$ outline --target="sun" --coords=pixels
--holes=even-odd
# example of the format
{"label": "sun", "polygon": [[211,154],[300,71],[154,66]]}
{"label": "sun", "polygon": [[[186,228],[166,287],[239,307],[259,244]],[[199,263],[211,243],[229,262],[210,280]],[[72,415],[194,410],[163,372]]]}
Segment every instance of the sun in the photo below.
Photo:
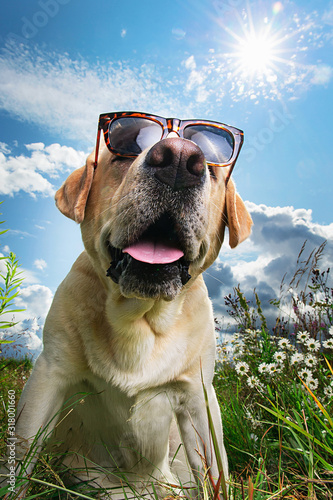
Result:
{"label": "sun", "polygon": [[251,76],[255,74],[260,75],[269,71],[274,65],[274,50],[273,41],[265,35],[258,35],[254,33],[243,39],[240,40],[238,48],[234,51],[234,57],[237,59],[240,66],[240,71],[247,73]]}
{"label": "sun", "polygon": [[238,95],[248,95],[253,98],[262,94],[265,98],[280,95],[280,90],[285,84],[291,74],[295,72],[295,57],[296,49],[293,48],[292,39],[300,35],[299,30],[291,28],[292,22],[281,17],[283,9],[281,2],[275,2],[269,11],[253,11],[249,5],[241,13],[235,12],[234,16],[227,21],[220,18],[219,23],[224,32],[223,45],[229,48],[222,53],[229,70],[229,76]]}
{"label": "sun", "polygon": [[255,80],[264,82],[272,82],[276,79],[278,71],[281,71],[281,64],[286,64],[282,57],[283,51],[282,47],[284,39],[280,33],[275,33],[270,30],[271,26],[269,25],[264,27],[261,31],[257,30],[252,26],[250,30],[243,30],[243,37],[230,32],[235,40],[235,43],[231,44],[232,50],[228,55],[232,61],[232,65],[234,69],[234,74],[240,76],[244,81],[249,80]]}

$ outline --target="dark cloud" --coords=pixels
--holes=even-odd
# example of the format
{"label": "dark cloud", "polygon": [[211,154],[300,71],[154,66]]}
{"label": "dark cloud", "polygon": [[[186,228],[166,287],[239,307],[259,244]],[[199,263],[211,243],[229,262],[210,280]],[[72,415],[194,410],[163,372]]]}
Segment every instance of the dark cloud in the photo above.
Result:
{"label": "dark cloud", "polygon": [[291,207],[270,207],[246,203],[253,219],[254,225],[251,237],[234,251],[229,251],[226,246],[220,254],[223,264],[219,262],[207,271],[216,277],[214,281],[209,276],[205,278],[214,307],[215,315],[223,317],[223,323],[228,322],[228,315],[224,297],[233,292],[233,288],[239,285],[246,298],[254,304],[254,289],[260,298],[263,310],[270,327],[274,327],[279,310],[269,302],[279,297],[282,278],[287,285],[292,278],[297,268],[296,264],[301,250],[306,240],[304,251],[299,260],[304,263],[312,253],[327,239],[327,243],[319,263],[320,270],[325,270],[330,266],[333,259],[333,224],[326,226],[313,223],[311,210],[301,209],[295,209]]}
{"label": "dark cloud", "polygon": [[234,284],[234,277],[231,268],[228,264],[220,263],[216,263],[208,269],[204,274],[204,279],[211,299],[219,298],[223,290],[231,289]]}

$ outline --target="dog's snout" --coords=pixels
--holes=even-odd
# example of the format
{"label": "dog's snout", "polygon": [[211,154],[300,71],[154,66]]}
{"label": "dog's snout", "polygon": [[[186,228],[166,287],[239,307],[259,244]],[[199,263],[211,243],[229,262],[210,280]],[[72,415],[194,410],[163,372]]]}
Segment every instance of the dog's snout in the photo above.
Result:
{"label": "dog's snout", "polygon": [[179,138],[168,138],[158,142],[151,148],[146,157],[145,166],[154,170],[155,177],[163,183],[168,185],[174,190],[179,190],[184,188],[193,187],[201,183],[205,175],[206,169],[205,158],[200,148],[194,143],[188,140]]}

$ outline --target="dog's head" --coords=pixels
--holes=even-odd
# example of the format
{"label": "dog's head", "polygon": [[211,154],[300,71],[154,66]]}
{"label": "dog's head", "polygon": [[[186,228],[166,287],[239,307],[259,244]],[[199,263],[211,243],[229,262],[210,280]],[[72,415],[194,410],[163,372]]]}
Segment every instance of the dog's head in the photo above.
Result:
{"label": "dog's head", "polygon": [[123,296],[171,300],[190,285],[193,280],[214,262],[218,254],[224,238],[225,227],[229,227],[229,243],[232,249],[250,235],[252,221],[231,179],[227,183],[229,167],[209,166],[201,148],[191,140],[169,133],[166,137],[140,152],[135,158],[116,154],[105,147],[99,153],[99,162],[95,163],[93,154],[89,156],[85,166],[73,172],[56,194],[56,203],[61,212],[81,224],[83,241],[97,271],[103,279],[115,281]]}

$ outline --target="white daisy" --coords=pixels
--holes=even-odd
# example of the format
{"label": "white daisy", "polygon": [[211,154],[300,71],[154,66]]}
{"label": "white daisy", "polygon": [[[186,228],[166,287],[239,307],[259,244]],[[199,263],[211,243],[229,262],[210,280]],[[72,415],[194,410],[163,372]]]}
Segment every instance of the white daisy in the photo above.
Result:
{"label": "white daisy", "polygon": [[249,365],[245,362],[239,362],[235,365],[235,369],[237,373],[243,375],[241,374],[246,374],[249,370]]}
{"label": "white daisy", "polygon": [[274,356],[273,356],[276,362],[281,363],[283,363],[283,361],[286,357],[286,354],[282,351],[278,351],[276,352],[275,352]]}
{"label": "white daisy", "polygon": [[329,339],[323,342],[323,347],[329,349],[333,349],[333,339]]}
{"label": "white daisy", "polygon": [[271,374],[277,373],[281,370],[278,367],[277,363],[269,363],[267,366],[267,372]]}
{"label": "white daisy", "polygon": [[280,339],[278,343],[279,347],[283,349],[290,349],[291,347],[290,341],[288,339],[282,338],[284,339]]}
{"label": "white daisy", "polygon": [[310,390],[314,390],[317,389],[318,385],[318,379],[314,379],[310,378],[306,380],[306,383]]}
{"label": "white daisy", "polygon": [[305,364],[309,367],[311,367],[315,366],[318,362],[318,360],[314,355],[310,354],[306,356],[304,360]]}
{"label": "white daisy", "polygon": [[253,329],[246,329],[244,333],[249,337],[253,339],[257,337],[258,331],[257,331]]}
{"label": "white daisy", "polygon": [[300,363],[304,361],[304,357],[303,354],[299,353],[296,353],[292,355],[291,360],[291,365],[293,365],[297,363]]}
{"label": "white daisy", "polygon": [[302,369],[299,374],[300,378],[305,380],[312,379],[312,372],[310,370],[306,369]]}
{"label": "white daisy", "polygon": [[299,342],[306,343],[307,340],[309,340],[310,336],[308,332],[306,331],[302,331],[297,333],[297,339]]}
{"label": "white daisy", "polygon": [[256,378],[253,374],[251,378],[250,376],[246,381],[248,386],[253,388],[254,387],[260,387],[260,381],[257,376]]}
{"label": "white daisy", "polygon": [[306,345],[310,351],[314,351],[314,352],[319,350],[321,346],[320,342],[317,340],[313,339],[309,339],[308,341],[307,339]]}
{"label": "white daisy", "polygon": [[268,367],[267,363],[264,362],[262,363],[258,366],[259,373],[263,373],[267,372],[267,367]]}
{"label": "white daisy", "polygon": [[332,398],[333,396],[333,388],[332,386],[328,386],[324,388],[324,393],[328,398]]}

